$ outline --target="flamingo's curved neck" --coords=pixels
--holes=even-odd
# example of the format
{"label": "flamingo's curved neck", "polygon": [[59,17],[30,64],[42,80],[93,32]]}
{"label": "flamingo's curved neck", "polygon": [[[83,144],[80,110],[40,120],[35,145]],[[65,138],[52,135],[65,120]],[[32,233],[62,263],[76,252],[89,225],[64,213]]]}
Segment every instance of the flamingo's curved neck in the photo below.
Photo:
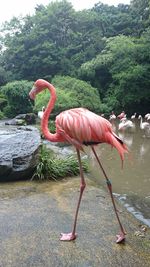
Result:
{"label": "flamingo's curved neck", "polygon": [[57,135],[58,137],[57,133],[54,134],[50,133],[48,126],[48,120],[52,110],[53,110],[55,104],[56,98],[56,93],[55,89],[53,85],[47,82],[46,81],[45,87],[49,89],[50,93],[51,96],[45,111],[43,115],[43,117],[41,121],[41,128],[44,135],[46,139],[47,139],[52,142],[57,142]]}

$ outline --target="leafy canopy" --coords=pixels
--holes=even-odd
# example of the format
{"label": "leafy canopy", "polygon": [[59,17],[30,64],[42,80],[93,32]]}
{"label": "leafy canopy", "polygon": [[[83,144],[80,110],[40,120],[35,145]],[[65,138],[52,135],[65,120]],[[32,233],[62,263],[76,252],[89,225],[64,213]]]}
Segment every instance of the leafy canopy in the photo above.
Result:
{"label": "leafy canopy", "polygon": [[[53,111],[56,115],[57,114],[64,110],[72,108],[80,107],[84,107],[96,112],[101,112],[102,106],[97,89],[93,87],[88,83],[84,81],[82,81],[78,79],[67,76],[56,76],[52,79],[51,83],[56,87],[57,93],[57,100]],[[41,110],[42,106],[46,106],[49,100],[50,96],[49,92],[50,91],[46,90],[45,91],[38,95],[36,99],[35,107],[36,111]]]}

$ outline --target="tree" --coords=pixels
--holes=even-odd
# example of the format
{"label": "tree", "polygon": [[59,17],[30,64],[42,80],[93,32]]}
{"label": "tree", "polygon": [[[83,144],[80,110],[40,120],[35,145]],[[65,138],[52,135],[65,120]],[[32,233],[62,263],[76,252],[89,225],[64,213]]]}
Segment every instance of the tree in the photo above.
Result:
{"label": "tree", "polygon": [[137,24],[136,16],[135,16],[134,12],[131,12],[130,7],[130,5],[119,4],[118,7],[113,6],[109,6],[100,2],[96,4],[93,9],[101,19],[101,26],[103,30],[103,36],[107,37],[111,37],[115,36],[119,34],[130,35],[134,35],[136,34],[138,29]]}
{"label": "tree", "polygon": [[103,33],[102,34],[101,19],[96,12],[89,10],[84,10],[81,12],[75,12],[71,4],[64,0],[59,2],[53,2],[45,7],[40,5],[36,7],[35,15],[31,16],[27,16],[19,19],[15,18],[5,25],[3,30],[5,34],[3,41],[3,47],[5,48],[2,54],[5,69],[12,72],[15,79],[19,80],[20,79],[34,80],[39,77],[50,78],[57,74],[76,76],[80,65],[88,60],[90,60],[100,51],[104,48]]}
{"label": "tree", "polygon": [[[149,49],[150,43],[149,34],[149,30],[146,31],[139,40],[131,37],[123,36],[123,35],[114,37],[108,39],[105,49],[96,58],[91,61],[86,63],[81,66],[81,77],[85,78],[93,83],[97,83],[97,87],[99,90],[102,101],[107,104],[107,109],[111,111],[112,110],[128,109],[129,114],[137,110],[143,112],[143,109],[147,109],[150,102],[150,93],[149,89],[150,85],[149,79],[150,71],[150,58]],[[107,74],[104,77],[103,73]],[[144,108],[142,103],[145,103]]]}
{"label": "tree", "polygon": [[148,0],[131,0],[131,11],[133,15],[133,12],[136,16],[137,20],[140,30],[140,35],[145,29],[146,28],[150,26],[150,1]]}

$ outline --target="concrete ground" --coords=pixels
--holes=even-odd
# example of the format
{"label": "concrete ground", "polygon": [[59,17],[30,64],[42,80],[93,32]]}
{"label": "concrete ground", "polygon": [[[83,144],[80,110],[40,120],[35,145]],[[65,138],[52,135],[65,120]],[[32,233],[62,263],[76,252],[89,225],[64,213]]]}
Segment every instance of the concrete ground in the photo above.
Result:
{"label": "concrete ground", "polygon": [[142,233],[140,223],[122,207],[118,203],[117,207],[122,210],[120,217],[123,224],[127,232],[126,241],[124,244],[115,244],[115,235],[120,231],[113,211],[111,201],[107,191],[105,192],[102,188],[98,189],[87,179],[87,186],[84,193],[79,214],[79,218],[77,228],[78,238],[71,242],[64,242],[59,240],[59,236],[61,232],[70,232],[74,216],[75,209],[79,193],[79,177],[57,182],[46,182],[42,183],[32,182],[22,182],[6,184],[0,184],[0,267],[91,267],[150,267],[150,228],[146,229]]}

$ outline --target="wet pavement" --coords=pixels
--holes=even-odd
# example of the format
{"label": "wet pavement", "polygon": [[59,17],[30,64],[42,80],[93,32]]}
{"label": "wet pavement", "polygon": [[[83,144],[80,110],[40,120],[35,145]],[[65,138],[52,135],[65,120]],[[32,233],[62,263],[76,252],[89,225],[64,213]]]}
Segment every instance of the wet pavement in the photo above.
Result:
{"label": "wet pavement", "polygon": [[115,244],[115,235],[120,231],[113,211],[111,201],[107,191],[105,192],[102,188],[97,189],[91,181],[87,179],[87,186],[84,193],[79,214],[77,229],[78,236],[76,240],[69,242],[59,241],[60,232],[70,232],[74,216],[75,209],[79,193],[79,177],[77,177],[57,182],[46,182],[42,183],[34,182],[21,182],[5,184],[0,184],[0,267],[61,267],[107,267],[111,266],[116,267],[120,266],[127,267],[150,267],[150,230],[148,227],[140,235],[141,227],[139,222],[119,204],[117,204],[118,209],[121,210],[120,217],[123,224],[127,232],[126,241],[124,244]]}

